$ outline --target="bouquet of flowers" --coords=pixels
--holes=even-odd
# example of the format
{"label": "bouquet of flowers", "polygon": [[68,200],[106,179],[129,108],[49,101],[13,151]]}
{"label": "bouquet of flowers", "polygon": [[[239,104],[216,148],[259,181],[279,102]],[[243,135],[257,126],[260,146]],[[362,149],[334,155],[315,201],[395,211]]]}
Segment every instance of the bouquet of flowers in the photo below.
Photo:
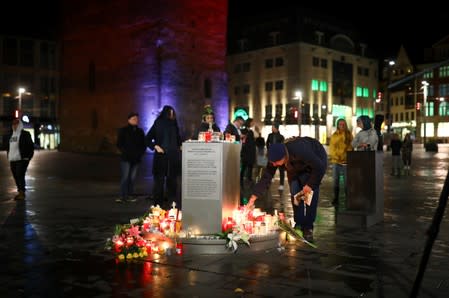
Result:
{"label": "bouquet of flowers", "polygon": [[318,247],[314,244],[306,240],[303,236],[303,235],[302,231],[295,229],[288,223],[285,220],[279,219],[277,223],[280,229],[284,231],[289,235],[296,239],[298,239],[302,241],[310,246],[314,248],[316,248]]}
{"label": "bouquet of flowers", "polygon": [[116,225],[115,231],[113,237],[107,240],[106,248],[114,251],[118,259],[121,261],[143,258],[148,256],[146,242],[140,235],[140,228],[138,225],[128,224],[122,225]]}
{"label": "bouquet of flowers", "polygon": [[250,246],[249,240],[251,235],[237,227],[236,227],[217,234],[221,239],[226,239],[227,242],[226,245],[227,248],[232,250],[233,254],[237,252],[239,242],[241,242],[249,246]]}
{"label": "bouquet of flowers", "polygon": [[301,200],[308,206],[310,206],[313,196],[313,191],[312,191],[308,193],[304,193],[302,189],[301,191],[294,195],[294,205],[298,206]]}

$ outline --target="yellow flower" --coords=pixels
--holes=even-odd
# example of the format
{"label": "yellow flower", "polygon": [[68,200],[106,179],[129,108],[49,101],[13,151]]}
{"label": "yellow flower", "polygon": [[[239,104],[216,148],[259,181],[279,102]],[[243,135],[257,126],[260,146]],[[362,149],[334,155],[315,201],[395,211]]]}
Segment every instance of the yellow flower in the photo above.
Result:
{"label": "yellow flower", "polygon": [[122,261],[126,258],[125,257],[123,254],[119,254],[118,257],[119,260]]}
{"label": "yellow flower", "polygon": [[132,259],[133,257],[134,256],[130,253],[129,253],[126,255],[126,259]]}
{"label": "yellow flower", "polygon": [[132,257],[135,258],[139,258],[139,254],[136,252],[135,252]]}

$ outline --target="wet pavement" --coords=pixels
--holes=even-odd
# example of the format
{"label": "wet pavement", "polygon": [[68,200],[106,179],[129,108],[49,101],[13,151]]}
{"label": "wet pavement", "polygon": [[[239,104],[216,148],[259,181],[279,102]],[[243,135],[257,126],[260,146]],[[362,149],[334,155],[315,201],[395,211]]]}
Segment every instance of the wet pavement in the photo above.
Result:
{"label": "wet pavement", "polygon": [[[409,297],[427,238],[426,232],[433,218],[448,169],[449,146],[440,146],[440,153],[425,152],[419,144],[414,147],[411,176],[390,177],[391,152],[384,152],[384,221],[368,228],[349,228],[336,225],[336,210],[330,203],[332,199],[331,174],[330,169],[323,181],[314,236],[317,250],[302,243],[282,240],[283,249],[274,248],[266,251],[220,255],[195,255],[151,257],[144,262],[117,265],[111,252],[104,250],[106,239],[112,236],[115,225],[143,215],[152,203],[147,198],[151,188],[151,154],[147,155],[139,173],[137,191],[140,195],[137,203],[119,204],[114,202],[118,192],[119,170],[118,157],[41,151],[37,152],[29,167],[27,179],[28,187],[27,198],[23,203],[12,200],[15,189],[4,152],[0,152],[0,252],[2,259],[0,269],[0,297],[289,297],[298,296],[321,297]],[[449,290],[449,213],[447,209],[422,282],[419,297],[447,297]],[[279,193],[277,176],[265,203],[262,199],[256,203],[266,207],[266,202],[273,202],[274,208],[285,206],[287,215],[291,215],[287,192]]]}

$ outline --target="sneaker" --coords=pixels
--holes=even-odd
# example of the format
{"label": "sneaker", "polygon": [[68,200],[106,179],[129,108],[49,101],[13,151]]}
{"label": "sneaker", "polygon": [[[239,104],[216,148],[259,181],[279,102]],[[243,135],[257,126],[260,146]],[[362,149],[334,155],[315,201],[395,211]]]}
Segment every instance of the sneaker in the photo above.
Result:
{"label": "sneaker", "polygon": [[281,184],[278,188],[279,191],[283,191],[284,190],[284,186],[282,185]]}
{"label": "sneaker", "polygon": [[314,241],[313,236],[313,230],[311,229],[303,229],[303,236],[305,240],[309,242],[313,242]]}
{"label": "sneaker", "polygon": [[114,200],[116,201],[114,202],[119,203],[123,203],[123,199],[122,198],[118,198]]}

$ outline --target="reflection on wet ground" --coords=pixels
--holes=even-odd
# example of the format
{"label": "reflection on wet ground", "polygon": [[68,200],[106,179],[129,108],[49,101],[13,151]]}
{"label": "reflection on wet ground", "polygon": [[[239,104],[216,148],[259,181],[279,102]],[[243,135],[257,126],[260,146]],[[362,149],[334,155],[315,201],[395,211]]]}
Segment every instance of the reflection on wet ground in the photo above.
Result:
{"label": "reflection on wet ground", "polygon": [[[12,180],[3,161],[0,168],[0,188],[2,212],[9,210],[0,231],[0,253],[3,257],[0,273],[0,297],[244,297],[288,297],[302,295],[325,297],[408,297],[414,280],[426,239],[426,232],[432,220],[446,174],[449,147],[442,147],[439,154],[429,153],[415,147],[411,176],[390,177],[391,154],[385,151],[384,162],[385,211],[384,222],[365,229],[341,227],[335,224],[335,209],[331,204],[332,196],[330,168],[323,181],[315,234],[318,250],[299,242],[287,241],[284,233],[280,238],[281,247],[250,254],[188,256],[153,256],[146,261],[127,264],[117,264],[111,254],[103,250],[106,239],[111,236],[115,223],[123,223],[144,213],[151,203],[145,199],[151,188],[150,179],[151,166],[143,167],[137,190],[143,194],[136,204],[114,204],[119,176],[115,157],[101,157],[51,152],[38,152],[30,170],[30,192],[25,202],[10,201]],[[449,289],[449,219],[447,210],[424,277],[421,291],[422,297],[445,297]],[[257,203],[266,210],[282,210],[289,216],[293,216],[287,186],[283,192],[278,191],[277,176],[269,194]],[[243,190],[244,196],[249,192],[248,188]],[[152,162],[149,155],[145,163]]]}

